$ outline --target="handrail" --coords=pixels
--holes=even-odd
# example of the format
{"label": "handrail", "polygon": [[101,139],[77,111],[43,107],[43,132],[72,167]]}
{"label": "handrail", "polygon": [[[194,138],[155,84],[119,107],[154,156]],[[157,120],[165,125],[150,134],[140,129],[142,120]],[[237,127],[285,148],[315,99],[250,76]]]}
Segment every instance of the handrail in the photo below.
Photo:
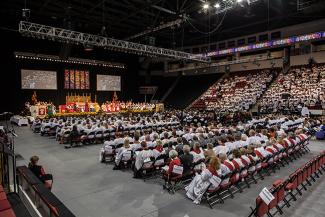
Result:
{"label": "handrail", "polygon": [[37,210],[34,210],[35,213],[40,213],[44,217],[75,217],[75,215],[47,188],[44,185],[26,166],[17,167],[17,171],[19,190],[19,195],[22,196],[23,194],[28,196],[29,199]]}

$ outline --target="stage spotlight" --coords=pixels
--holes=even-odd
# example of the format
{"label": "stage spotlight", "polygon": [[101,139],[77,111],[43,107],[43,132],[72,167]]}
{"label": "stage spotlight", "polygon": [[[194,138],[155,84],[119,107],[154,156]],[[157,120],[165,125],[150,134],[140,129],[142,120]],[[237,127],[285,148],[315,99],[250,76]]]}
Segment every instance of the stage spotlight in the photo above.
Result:
{"label": "stage spotlight", "polygon": [[237,0],[237,3],[242,3],[244,1],[242,0]]}
{"label": "stage spotlight", "polygon": [[218,9],[220,8],[220,5],[221,4],[217,3],[213,6]]}
{"label": "stage spotlight", "polygon": [[203,9],[207,10],[210,6],[209,5],[208,3],[204,3],[203,5]]}

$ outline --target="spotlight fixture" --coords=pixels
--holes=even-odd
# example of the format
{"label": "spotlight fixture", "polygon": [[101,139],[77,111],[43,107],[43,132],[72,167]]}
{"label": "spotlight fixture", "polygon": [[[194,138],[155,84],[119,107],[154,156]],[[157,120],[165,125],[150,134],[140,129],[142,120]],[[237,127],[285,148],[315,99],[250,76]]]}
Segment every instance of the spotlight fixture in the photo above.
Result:
{"label": "spotlight fixture", "polygon": [[220,4],[218,3],[217,3],[213,6],[217,9],[221,8],[220,7]]}
{"label": "spotlight fixture", "polygon": [[209,7],[210,7],[208,3],[204,3],[203,6],[204,11],[205,10],[209,9]]}

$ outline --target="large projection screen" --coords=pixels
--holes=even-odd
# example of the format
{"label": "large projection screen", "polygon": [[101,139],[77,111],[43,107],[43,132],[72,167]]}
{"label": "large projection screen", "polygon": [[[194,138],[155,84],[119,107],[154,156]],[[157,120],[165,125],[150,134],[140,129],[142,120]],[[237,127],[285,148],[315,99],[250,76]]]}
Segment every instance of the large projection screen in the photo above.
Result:
{"label": "large projection screen", "polygon": [[56,90],[57,88],[57,72],[55,71],[34,70],[29,70],[23,69],[21,71],[21,85],[22,89],[35,89],[52,90]]}
{"label": "large projection screen", "polygon": [[97,77],[97,91],[121,91],[121,77],[119,76],[104,75],[98,74]]}

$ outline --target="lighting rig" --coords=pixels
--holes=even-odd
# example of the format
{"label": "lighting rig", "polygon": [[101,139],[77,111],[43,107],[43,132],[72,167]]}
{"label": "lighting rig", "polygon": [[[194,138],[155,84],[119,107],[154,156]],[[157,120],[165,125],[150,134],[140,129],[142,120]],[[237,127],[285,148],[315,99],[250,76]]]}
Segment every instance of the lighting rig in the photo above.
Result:
{"label": "lighting rig", "polygon": [[20,21],[19,26],[19,31],[23,36],[34,37],[34,38],[50,40],[65,43],[88,45],[100,47],[107,49],[116,51],[120,52],[131,53],[139,55],[149,56],[156,57],[164,57],[172,59],[193,61],[200,62],[210,62],[210,58],[205,56],[200,56],[180,51],[162,48],[140,44],[127,41],[110,38],[106,37],[69,30],[65,29],[48,26],[24,21]]}
{"label": "lighting rig", "polygon": [[202,10],[205,12],[213,10],[214,13],[217,14],[223,13],[236,7],[236,6],[240,6],[243,7],[246,5],[251,5],[251,4],[256,2],[260,0],[217,0],[213,1],[205,0],[201,0],[202,4]]}
{"label": "lighting rig", "polygon": [[98,66],[110,68],[117,68],[124,69],[125,65],[121,63],[116,63],[104,61],[95,60],[79,58],[70,57],[67,59],[62,59],[61,60],[59,56],[40,54],[23,52],[15,52],[14,54],[16,59],[22,60],[43,61],[54,62],[63,63],[76,64],[83,65]]}

